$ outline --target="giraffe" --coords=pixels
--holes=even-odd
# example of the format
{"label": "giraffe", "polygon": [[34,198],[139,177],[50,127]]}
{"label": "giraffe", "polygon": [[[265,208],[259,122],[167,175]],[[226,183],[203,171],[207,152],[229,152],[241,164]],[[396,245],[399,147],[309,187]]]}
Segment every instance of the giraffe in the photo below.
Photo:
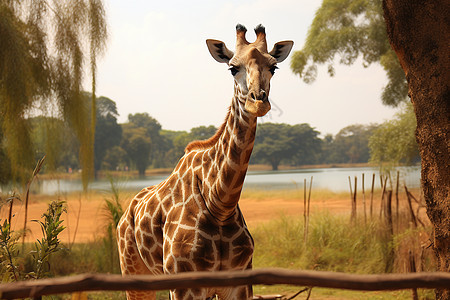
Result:
{"label": "giraffe", "polygon": [[[169,177],[158,185],[144,188],[132,199],[117,227],[118,243],[121,267],[123,276],[134,274],[173,274],[181,272],[196,271],[244,270],[252,268],[252,258],[254,242],[248,230],[238,204],[255,138],[257,117],[263,116],[272,108],[268,99],[271,79],[279,62],[286,59],[293,45],[293,41],[283,41],[275,44],[272,51],[268,52],[265,29],[261,24],[254,29],[257,37],[255,42],[249,43],[245,36],[247,29],[239,23],[236,27],[236,49],[235,53],[228,49],[222,41],[209,39],[205,42],[214,60],[228,65],[234,80],[234,95],[224,122],[213,137],[205,141],[195,141],[187,145],[185,153]],[[240,286],[229,288],[179,289],[170,291],[171,299],[177,300],[192,299],[207,299],[216,295],[221,299],[252,299],[252,286]],[[150,291],[127,291],[127,299],[155,299],[155,293]]]}

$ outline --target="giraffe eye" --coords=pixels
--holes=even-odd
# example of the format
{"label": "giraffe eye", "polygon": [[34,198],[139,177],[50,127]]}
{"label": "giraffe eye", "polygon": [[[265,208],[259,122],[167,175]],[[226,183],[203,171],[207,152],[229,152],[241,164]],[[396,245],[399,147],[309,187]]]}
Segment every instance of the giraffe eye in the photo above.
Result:
{"label": "giraffe eye", "polygon": [[238,68],[234,66],[230,66],[230,67],[229,69],[233,77],[234,76],[239,72],[239,69]]}
{"label": "giraffe eye", "polygon": [[276,66],[272,66],[269,70],[272,75],[274,75],[276,69],[278,69],[278,67]]}

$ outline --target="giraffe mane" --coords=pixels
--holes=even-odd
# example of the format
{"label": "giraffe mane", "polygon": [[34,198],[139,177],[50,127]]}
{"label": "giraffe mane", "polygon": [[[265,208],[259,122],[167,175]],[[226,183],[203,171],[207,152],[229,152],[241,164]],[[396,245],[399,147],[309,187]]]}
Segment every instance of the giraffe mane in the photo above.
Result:
{"label": "giraffe mane", "polygon": [[224,130],[226,126],[229,116],[231,112],[231,107],[229,107],[228,110],[225,120],[223,123],[213,136],[206,140],[199,140],[193,141],[188,144],[185,149],[185,153],[187,153],[193,150],[200,150],[207,149],[213,146],[218,141]]}

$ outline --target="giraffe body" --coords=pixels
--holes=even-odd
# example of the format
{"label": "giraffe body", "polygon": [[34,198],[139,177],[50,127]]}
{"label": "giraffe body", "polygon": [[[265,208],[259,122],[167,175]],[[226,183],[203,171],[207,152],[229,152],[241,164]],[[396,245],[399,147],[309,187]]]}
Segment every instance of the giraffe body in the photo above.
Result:
{"label": "giraffe body", "polygon": [[[224,123],[215,135],[207,141],[190,143],[187,147],[185,153],[172,173],[166,180],[157,185],[143,189],[133,199],[118,225],[118,241],[121,266],[123,275],[138,274],[173,274],[181,272],[200,271],[242,270],[252,268],[253,241],[238,205],[240,196],[255,138],[257,116],[263,115],[271,108],[268,101],[269,81],[272,73],[271,69],[277,61],[284,60],[292,46],[292,42],[279,42],[288,45],[287,53],[282,52],[282,60],[275,58],[277,47],[269,54],[265,47],[265,32],[262,26],[255,29],[258,36],[256,43],[251,44],[245,41],[245,28],[238,24],[237,29],[238,43],[244,43],[245,53],[239,56],[228,50],[222,42],[208,39],[207,44],[211,53],[216,60],[227,63],[240,71],[231,70],[235,78],[234,95],[228,114]],[[241,286],[216,289],[180,289],[171,291],[171,299],[205,299],[218,295],[220,299],[252,299],[252,286]],[[155,292],[127,291],[127,299],[155,299]],[[242,63],[244,59],[250,63],[244,70],[234,64]],[[261,68],[262,61],[266,69]],[[264,43],[261,47],[263,33]],[[262,27],[262,34],[258,31]]]}

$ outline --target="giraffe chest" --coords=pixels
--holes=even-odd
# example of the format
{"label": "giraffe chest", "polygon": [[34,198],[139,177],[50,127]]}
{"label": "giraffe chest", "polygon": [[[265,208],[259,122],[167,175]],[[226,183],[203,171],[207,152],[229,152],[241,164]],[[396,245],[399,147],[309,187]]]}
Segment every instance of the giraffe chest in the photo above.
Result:
{"label": "giraffe chest", "polygon": [[250,267],[251,259],[253,251],[253,241],[250,234],[243,221],[242,216],[238,210],[232,221],[225,224],[219,225],[216,221],[209,213],[204,204],[200,201],[193,203],[186,203],[183,205],[173,207],[168,211],[163,228],[163,247],[164,265],[167,272],[199,271],[208,270],[220,270],[243,269]]}
{"label": "giraffe chest", "polygon": [[[145,263],[152,273],[176,273],[186,271],[224,270],[243,269],[251,267],[251,260],[253,252],[253,241],[243,219],[241,212],[238,208],[232,219],[220,225],[207,209],[205,202],[200,193],[194,191],[189,193],[178,191],[175,183],[171,183],[171,193],[163,194],[157,186],[135,207],[135,236],[140,255]],[[188,188],[196,187],[192,183]]]}

